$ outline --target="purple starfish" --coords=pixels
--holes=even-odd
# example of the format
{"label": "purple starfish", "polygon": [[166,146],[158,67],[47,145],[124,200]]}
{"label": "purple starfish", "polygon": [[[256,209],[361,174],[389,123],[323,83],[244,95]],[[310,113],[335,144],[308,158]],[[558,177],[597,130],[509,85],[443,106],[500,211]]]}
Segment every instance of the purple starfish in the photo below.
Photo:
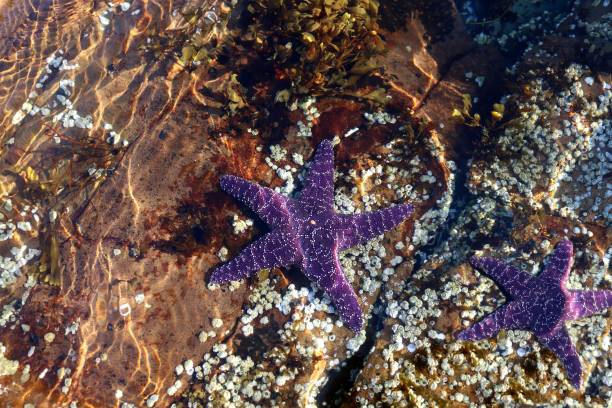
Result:
{"label": "purple starfish", "polygon": [[358,332],[364,323],[357,297],[351,285],[346,279],[339,263],[338,252],[369,240],[395,227],[413,213],[413,206],[406,204],[394,206],[374,212],[351,215],[336,214],[333,207],[334,193],[333,144],[325,139],[318,147],[304,187],[298,198],[288,198],[269,189],[235,176],[228,175],[221,177],[220,184],[225,191],[246,204],[270,227],[271,231],[246,247],[236,257],[213,271],[210,280],[214,283],[224,283],[249,277],[260,269],[294,265],[300,265],[306,276],[329,295],[344,323],[353,331]]}
{"label": "purple starfish", "polygon": [[575,388],[579,388],[582,380],[582,372],[580,360],[564,324],[568,320],[575,320],[590,316],[612,306],[612,290],[579,291],[565,288],[573,261],[573,246],[571,240],[563,240],[558,245],[550,257],[541,274],[535,277],[508,264],[492,258],[484,258],[472,257],[470,261],[473,266],[493,279],[511,300],[472,326],[456,334],[457,338],[464,340],[477,340],[494,337],[502,329],[528,330],[534,333],[539,342],[551,350],[563,362],[571,382]]}

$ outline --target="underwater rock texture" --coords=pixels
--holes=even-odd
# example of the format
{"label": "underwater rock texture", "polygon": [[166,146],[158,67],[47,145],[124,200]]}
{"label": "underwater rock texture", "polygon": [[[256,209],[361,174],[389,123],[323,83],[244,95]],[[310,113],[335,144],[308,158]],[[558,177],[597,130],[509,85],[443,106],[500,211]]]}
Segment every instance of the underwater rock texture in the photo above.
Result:
{"label": "underwater rock texture", "polygon": [[[41,407],[224,406],[471,406],[541,404],[604,406],[612,397],[609,311],[567,325],[583,365],[585,387],[574,390],[560,361],[525,331],[502,331],[496,338],[474,342],[455,341],[453,334],[505,303],[501,290],[467,264],[471,255],[502,257],[533,274],[561,238],[573,241],[577,258],[567,286],[572,289],[610,289],[611,210],[609,179],[611,146],[609,46],[612,30],[607,2],[497,2],[357,1],[325,2],[230,1],[152,2],[134,0],[118,3],[19,1],[0,5],[0,105],[2,109],[0,196],[0,397],[13,406]],[[329,299],[291,267],[263,270],[249,280],[222,287],[205,283],[211,270],[268,230],[255,216],[220,190],[219,176],[231,173],[289,195],[300,188],[316,144],[332,137],[336,142],[335,210],[344,214],[373,211],[401,201],[415,205],[415,218],[381,237],[341,253],[340,263],[359,298],[366,324],[358,335],[339,325]]]}

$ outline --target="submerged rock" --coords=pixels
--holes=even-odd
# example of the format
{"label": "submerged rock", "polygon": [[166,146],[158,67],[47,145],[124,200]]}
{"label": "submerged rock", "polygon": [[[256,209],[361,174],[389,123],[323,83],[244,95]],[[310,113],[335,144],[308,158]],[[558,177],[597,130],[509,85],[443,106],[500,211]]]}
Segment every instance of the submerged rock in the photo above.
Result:
{"label": "submerged rock", "polygon": [[[608,185],[610,146],[610,76],[598,47],[609,28],[609,4],[551,7],[541,18],[512,0],[506,13],[476,2],[431,4],[424,1],[365,1],[311,3],[296,12],[297,2],[227,2],[143,3],[99,4],[95,10],[76,1],[57,10],[21,3],[3,15],[1,56],[3,122],[0,185],[0,379],[3,401],[40,406],[275,406],[417,406],[563,403],[603,406],[610,397],[609,317],[604,313],[568,326],[584,366],[585,388],[573,390],[559,360],[523,331],[501,332],[496,338],[472,343],[456,341],[452,335],[504,303],[503,295],[489,279],[475,273],[466,261],[474,253],[507,257],[512,264],[533,273],[560,238],[572,239],[577,257],[568,287],[610,289],[610,209]],[[401,201],[415,205],[415,219],[372,241],[341,253],[340,263],[357,294],[366,324],[357,336],[341,324],[329,298],[292,268],[264,269],[249,280],[222,287],[206,284],[209,272],[267,230],[253,214],[219,190],[219,176],[231,173],[291,196],[304,183],[305,166],[320,140],[336,139],[335,210],[345,214],[373,211]],[[495,29],[478,19],[493,17]],[[332,38],[326,24],[341,33]],[[46,30],[31,30],[33,20]],[[370,42],[361,50],[360,35]]]}

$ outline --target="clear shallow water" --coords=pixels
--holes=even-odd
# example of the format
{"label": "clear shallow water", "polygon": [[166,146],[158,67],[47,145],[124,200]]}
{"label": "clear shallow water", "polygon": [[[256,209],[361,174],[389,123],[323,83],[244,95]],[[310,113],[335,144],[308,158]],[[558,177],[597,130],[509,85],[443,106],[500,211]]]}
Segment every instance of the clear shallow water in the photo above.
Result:
{"label": "clear shallow water", "polygon": [[[162,2],[117,3],[114,7],[82,2],[16,2],[4,3],[0,9],[0,48],[3,161],[2,183],[9,191],[14,208],[4,216],[30,223],[32,231],[17,230],[2,249],[21,244],[34,248],[53,246],[40,275],[55,285],[29,285],[24,273],[0,291],[0,300],[25,316],[18,323],[8,323],[3,330],[3,343],[11,343],[21,369],[29,363],[31,380],[12,385],[3,396],[4,403],[57,406],[75,401],[96,406],[115,405],[115,388],[122,390],[129,399],[155,394],[183,351],[200,345],[197,336],[201,324],[191,325],[191,317],[214,306],[214,300],[202,301],[201,260],[192,261],[190,256],[166,259],[163,253],[146,262],[140,261],[155,243],[174,238],[170,231],[167,236],[147,237],[147,224],[159,222],[151,207],[188,205],[190,187],[162,183],[173,174],[183,180],[194,179],[188,167],[196,161],[205,162],[214,151],[197,135],[209,125],[205,120],[173,122],[177,102],[190,93],[196,81],[188,75],[174,82],[166,76],[174,61],[146,50],[148,34],[179,22],[178,4]],[[35,274],[39,266],[29,262],[21,271]],[[27,309],[20,311],[15,300],[22,297]],[[53,342],[45,341],[46,333],[54,333]],[[26,332],[19,325],[30,325]]]}
{"label": "clear shallow water", "polygon": [[[527,381],[545,381],[551,393],[580,400],[585,395],[561,386],[563,369],[552,380],[539,364],[556,364],[554,355],[535,352],[532,339],[514,335],[495,341],[461,345],[453,342],[452,333],[501,302],[501,295],[468,268],[463,258],[486,243],[496,250],[512,243],[512,252],[540,263],[555,236],[575,232],[572,218],[526,211],[520,194],[512,193],[511,209],[499,209],[482,183],[492,180],[487,166],[510,155],[495,155],[477,127],[466,129],[451,118],[452,107],[460,107],[466,93],[478,94],[484,118],[502,93],[517,92],[502,76],[505,60],[492,48],[477,49],[459,25],[447,24],[454,15],[445,8],[384,36],[390,51],[382,59],[389,82],[390,116],[379,113],[359,96],[377,94],[367,82],[358,94],[320,96],[314,106],[322,115],[308,120],[309,98],[293,109],[261,107],[254,103],[246,113],[236,114],[228,106],[240,105],[235,77],[218,61],[249,61],[250,49],[224,53],[213,67],[181,64],[181,2],[132,1],[109,7],[105,3],[12,1],[0,5],[0,103],[2,107],[2,215],[14,225],[0,243],[0,251],[16,261],[0,288],[0,341],[8,347],[0,366],[15,376],[1,376],[3,402],[41,406],[144,406],[150,401],[164,407],[186,390],[193,391],[196,399],[224,393],[223,353],[257,361],[256,382],[287,404],[342,400],[358,394],[379,401],[382,394],[368,394],[368,385],[398,387],[404,400],[417,396],[442,403],[444,391],[432,392],[428,383],[450,376],[436,367],[445,359],[454,372],[475,375],[474,367],[493,360],[502,374],[518,370]],[[289,191],[300,184],[301,169],[319,140],[335,134],[342,137],[336,149],[338,207],[345,212],[405,199],[417,204],[416,224],[407,223],[362,253],[348,254],[341,259],[362,293],[363,306],[374,305],[367,333],[356,338],[344,328],[334,328],[333,338],[320,330],[294,330],[299,324],[332,323],[338,317],[321,305],[322,296],[294,269],[262,274],[252,282],[218,290],[208,290],[203,279],[209,268],[235,253],[265,229],[258,223],[237,234],[233,214],[243,220],[253,215],[217,189],[219,174],[231,173]],[[576,275],[584,285],[605,285],[601,267],[609,242],[609,229],[596,214],[586,214],[586,226],[573,236],[583,252]],[[414,368],[418,380],[408,370],[386,382],[388,347],[401,331],[421,333],[416,338],[401,338],[403,355],[396,361]],[[240,78],[253,101],[277,89],[257,82],[269,66],[258,61],[242,71]],[[578,333],[584,355],[593,356],[605,337],[606,320],[600,318]],[[191,358],[197,366],[204,354],[214,373],[193,384],[175,368]],[[256,335],[249,335],[242,318],[267,296],[281,301],[252,324]],[[498,378],[499,383],[537,401],[539,393]],[[460,382],[465,398],[483,398],[482,390]],[[596,358],[593,382],[600,385],[606,358]],[[223,43],[222,25],[211,29],[206,41]],[[403,259],[386,281],[383,272],[397,255]],[[222,4],[207,4],[211,22],[222,13]],[[287,367],[298,370],[296,384],[308,384],[296,391]],[[248,370],[240,383],[243,390],[255,375]],[[546,197],[547,185],[534,187],[538,197]],[[562,185],[561,192],[572,196],[578,189]],[[284,73],[277,70],[272,78],[285,83]],[[317,304],[311,317],[302,306]],[[521,147],[523,132],[511,141]],[[391,172],[398,187],[388,188]],[[520,345],[528,354],[511,354]],[[596,400],[607,391],[590,391]]]}

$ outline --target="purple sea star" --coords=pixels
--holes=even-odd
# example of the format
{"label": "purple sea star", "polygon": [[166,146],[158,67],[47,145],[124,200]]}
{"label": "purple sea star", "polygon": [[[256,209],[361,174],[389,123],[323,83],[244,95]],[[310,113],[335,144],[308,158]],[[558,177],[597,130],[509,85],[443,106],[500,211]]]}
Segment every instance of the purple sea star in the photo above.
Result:
{"label": "purple sea star", "polygon": [[229,175],[222,176],[220,182],[222,189],[247,205],[271,228],[269,232],[243,249],[235,258],[212,271],[210,282],[221,283],[247,278],[261,269],[294,265],[300,265],[306,276],[329,295],[343,322],[354,332],[358,332],[363,324],[363,318],[356,294],[344,275],[339,262],[338,253],[351,247],[369,240],[393,228],[413,213],[413,207],[408,204],[397,205],[374,212],[351,215],[336,214],[333,207],[334,195],[334,165],[333,144],[325,139],[317,149],[303,189],[297,198],[289,198],[241,178]]}
{"label": "purple sea star", "polygon": [[580,360],[564,324],[568,320],[575,320],[590,316],[612,306],[612,291],[608,290],[576,291],[567,289],[566,285],[573,262],[573,246],[571,240],[563,240],[558,244],[541,273],[537,276],[533,276],[508,264],[493,258],[484,258],[472,257],[470,261],[473,266],[493,279],[511,300],[472,326],[456,334],[457,338],[464,340],[477,340],[494,337],[502,329],[514,329],[531,331],[535,335],[539,342],[551,350],[563,362],[573,387],[579,388],[582,381],[582,372]]}

